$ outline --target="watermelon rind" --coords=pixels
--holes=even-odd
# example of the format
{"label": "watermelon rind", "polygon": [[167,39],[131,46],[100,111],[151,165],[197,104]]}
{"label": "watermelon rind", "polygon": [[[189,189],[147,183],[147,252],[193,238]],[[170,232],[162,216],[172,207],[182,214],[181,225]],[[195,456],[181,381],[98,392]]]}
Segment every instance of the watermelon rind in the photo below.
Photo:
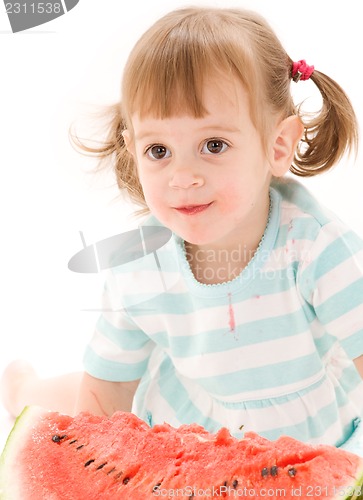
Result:
{"label": "watermelon rind", "polygon": [[[8,437],[0,458],[0,500],[10,500],[15,497],[17,499],[18,489],[18,481],[14,481],[14,468],[16,471],[16,456],[18,456],[23,436],[25,437],[29,435],[31,425],[33,421],[37,422],[40,415],[44,415],[46,411],[44,408],[36,406],[26,406],[16,419],[13,427]],[[10,484],[9,477],[13,478],[12,479]],[[11,468],[11,474],[8,472]]]}
{"label": "watermelon rind", "polygon": [[[363,472],[362,474],[358,480],[353,488],[351,488],[352,492],[349,495],[344,498],[344,500],[363,500]],[[337,492],[336,499],[341,499],[342,497],[338,490]]]}

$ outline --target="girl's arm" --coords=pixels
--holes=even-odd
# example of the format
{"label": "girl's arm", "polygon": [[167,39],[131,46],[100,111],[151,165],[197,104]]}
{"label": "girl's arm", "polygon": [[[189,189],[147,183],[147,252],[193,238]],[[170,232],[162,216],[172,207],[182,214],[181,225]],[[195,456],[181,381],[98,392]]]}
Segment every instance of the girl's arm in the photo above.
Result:
{"label": "girl's arm", "polygon": [[354,360],[355,366],[362,378],[363,380],[363,355],[362,355],[355,359]]}
{"label": "girl's arm", "polygon": [[85,372],[81,379],[78,397],[76,402],[75,413],[86,410],[98,415],[105,415],[110,416],[116,411],[120,410],[125,411],[131,411],[132,403],[135,392],[140,381],[138,380],[127,382],[111,382],[95,378]]}
{"label": "girl's arm", "polygon": [[117,410],[130,411],[134,394],[138,385],[139,381],[125,382],[109,382],[91,377],[86,373],[76,372],[45,379],[39,378],[31,365],[24,361],[18,360],[13,362],[7,367],[2,376],[0,385],[1,401],[3,405],[11,415],[15,417],[28,405],[38,405],[53,411],[57,411],[69,415],[73,415],[80,411],[89,411],[101,415],[110,415]]}

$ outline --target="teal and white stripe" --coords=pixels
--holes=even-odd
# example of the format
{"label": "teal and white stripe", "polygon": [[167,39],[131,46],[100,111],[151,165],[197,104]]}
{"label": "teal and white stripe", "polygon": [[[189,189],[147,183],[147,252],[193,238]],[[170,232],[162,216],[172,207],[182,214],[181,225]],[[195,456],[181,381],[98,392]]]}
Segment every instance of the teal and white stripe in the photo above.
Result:
{"label": "teal and white stripe", "polygon": [[[113,381],[142,379],[135,398],[133,411],[153,425],[166,421],[174,425],[196,422],[213,431],[225,425],[238,437],[242,430],[252,430],[272,439],[284,433],[306,441],[341,444],[350,436],[363,412],[363,384],[351,360],[363,354],[363,242],[330,213],[322,208],[304,187],[293,180],[276,183],[271,189],[272,211],[261,246],[248,266],[235,280],[217,285],[205,285],[196,281],[187,262],[182,241],[176,235],[157,252],[157,261],[153,254],[111,270],[104,291],[103,313],[98,322],[94,336],[85,353],[85,368],[92,376]],[[155,218],[144,224],[156,224]]]}

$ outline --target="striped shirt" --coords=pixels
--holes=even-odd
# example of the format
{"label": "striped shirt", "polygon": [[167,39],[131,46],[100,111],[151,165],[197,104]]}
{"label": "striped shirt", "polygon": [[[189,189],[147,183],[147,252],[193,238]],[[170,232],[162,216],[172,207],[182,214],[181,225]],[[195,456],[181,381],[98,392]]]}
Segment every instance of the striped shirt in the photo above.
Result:
{"label": "striped shirt", "polygon": [[[151,425],[167,422],[174,426],[196,422],[213,432],[225,425],[234,436],[241,437],[244,431],[252,430],[270,439],[285,434],[307,442],[321,442],[339,446],[349,438],[363,416],[363,383],[351,360],[363,354],[363,241],[335,216],[320,206],[306,188],[294,180],[285,179],[273,184],[270,190],[271,207],[269,220],[259,247],[246,268],[232,281],[210,285],[202,284],[194,277],[186,257],[183,241],[175,234],[159,249],[131,262],[113,267],[106,281],[102,314],[84,356],[85,370],[94,377],[112,381],[128,381],[142,378],[134,398],[133,411]],[[159,224],[151,217],[143,225]]]}

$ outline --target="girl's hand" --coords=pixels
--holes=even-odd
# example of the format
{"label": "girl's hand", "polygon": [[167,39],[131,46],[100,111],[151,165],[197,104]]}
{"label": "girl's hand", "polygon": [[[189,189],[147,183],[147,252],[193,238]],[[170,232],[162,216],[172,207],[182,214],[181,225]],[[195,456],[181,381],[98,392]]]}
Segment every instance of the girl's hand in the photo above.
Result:
{"label": "girl's hand", "polygon": [[355,366],[362,378],[363,380],[363,355],[362,355],[355,359],[354,360]]}
{"label": "girl's hand", "polygon": [[99,379],[93,377],[87,373],[84,373],[81,381],[79,393],[76,404],[75,413],[82,411],[89,411],[95,414],[111,416],[116,411],[131,411],[132,403],[135,392],[140,381],[138,380],[127,382],[112,382]]}

